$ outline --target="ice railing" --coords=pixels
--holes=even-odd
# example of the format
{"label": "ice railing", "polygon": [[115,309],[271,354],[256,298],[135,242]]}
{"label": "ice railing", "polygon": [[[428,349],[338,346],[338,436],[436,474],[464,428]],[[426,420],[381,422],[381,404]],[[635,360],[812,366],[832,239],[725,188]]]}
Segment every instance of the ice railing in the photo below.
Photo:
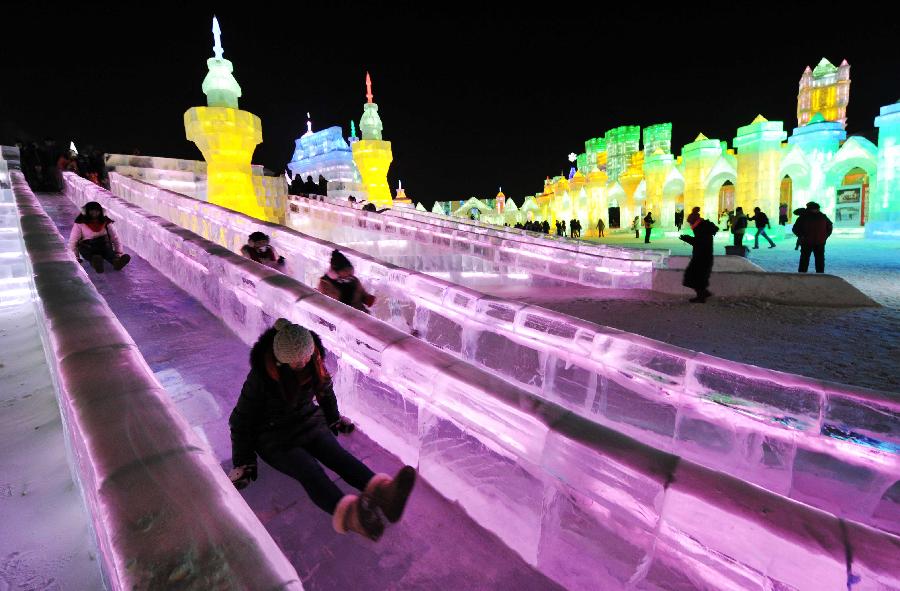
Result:
{"label": "ice railing", "polygon": [[[381,300],[372,313],[386,321],[409,330],[407,317],[422,339],[546,399],[653,446],[834,513],[896,531],[900,528],[893,512],[898,509],[900,461],[900,404],[888,394],[820,381],[715,358],[536,307],[492,297],[421,274],[394,267],[349,250],[343,250],[355,263],[357,273]],[[123,197],[185,227],[195,228],[236,251],[251,231],[262,230],[270,234],[275,245],[295,260],[287,272],[307,285],[315,285],[334,245],[139,182],[113,175],[113,189]]]}
{"label": "ice railing", "polygon": [[[395,207],[382,212],[389,216],[400,217],[405,219],[416,220],[480,234],[521,241],[532,246],[536,244],[550,247],[554,249],[621,259],[651,261],[656,268],[665,268],[670,253],[669,249],[636,249],[622,247],[530,231],[513,227],[503,227],[475,220],[469,220],[403,207]],[[330,199],[326,197],[326,202],[344,206],[350,206],[346,200]]]}
{"label": "ice railing", "polygon": [[[337,238],[353,231],[377,232],[384,238],[395,237],[416,241],[425,246],[436,247],[513,268],[517,270],[593,287],[631,289],[652,289],[654,263],[650,260],[640,260],[628,254],[642,251],[621,249],[624,255],[613,249],[601,252],[582,252],[556,247],[544,241],[530,239],[492,230],[488,232],[473,232],[446,220],[425,221],[375,213],[353,208],[345,203],[330,203],[317,200],[313,197],[290,196],[288,218],[297,229],[315,234],[319,238],[340,242]],[[308,217],[329,216],[333,219],[351,223],[342,230],[338,227],[330,229],[337,234],[333,237],[322,234],[325,230],[318,226],[302,225]]]}
{"label": "ice railing", "polygon": [[[375,441],[418,469],[438,492],[460,504],[480,525],[492,531],[531,564],[569,589],[628,588],[803,589],[844,588],[849,580],[865,580],[867,585],[900,588],[900,573],[894,567],[900,539],[888,533],[836,517],[639,442],[503,380],[368,315],[345,306],[272,269],[258,265],[72,175],[67,175],[69,194],[77,203],[99,200],[117,222],[123,242],[201,302],[249,344],[279,316],[285,316],[319,333],[329,349],[341,408]],[[605,382],[598,387],[596,403],[603,406],[618,390]]]}
{"label": "ice railing", "polygon": [[21,173],[13,173],[17,213],[27,257],[28,275],[52,379],[58,396],[73,471],[91,515],[105,581],[111,590],[186,588],[303,589],[297,573],[225,475],[217,460],[179,413],[132,340],[69,251],[64,240],[27,185]]}

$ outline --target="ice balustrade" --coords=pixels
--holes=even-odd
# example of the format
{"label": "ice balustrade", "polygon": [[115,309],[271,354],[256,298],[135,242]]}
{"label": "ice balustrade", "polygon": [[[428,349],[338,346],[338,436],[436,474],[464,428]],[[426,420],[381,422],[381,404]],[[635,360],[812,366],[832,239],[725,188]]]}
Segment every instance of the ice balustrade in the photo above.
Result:
{"label": "ice balustrade", "polygon": [[[382,300],[372,313],[393,324],[402,325],[405,320],[392,315],[397,308],[413,314],[412,325],[424,340],[548,400],[651,445],[842,516],[897,531],[900,453],[899,405],[888,394],[828,383],[711,357],[536,307],[488,296],[344,250],[356,264],[357,273]],[[261,229],[272,235],[275,246],[301,261],[300,267],[314,267],[293,276],[313,286],[333,245],[129,179],[113,178],[114,190],[135,203],[144,204],[183,226],[195,227],[235,249],[250,232]],[[75,178],[77,183],[92,191],[90,184]],[[353,211],[339,211],[333,215],[351,216]]]}
{"label": "ice balustrade", "polygon": [[[123,243],[188,291],[249,343],[278,316],[285,316],[319,333],[336,362],[336,389],[343,411],[354,418],[369,436],[407,463],[417,465],[422,476],[443,495],[458,502],[480,525],[492,531],[532,565],[570,589],[625,588],[805,589],[844,588],[852,580],[866,583],[856,588],[900,588],[900,574],[895,567],[899,537],[833,516],[632,439],[503,380],[368,315],[345,306],[276,271],[257,264],[68,174],[69,195],[78,203],[98,199],[118,222]],[[596,404],[606,407],[621,391],[605,381],[597,384]],[[609,334],[600,341],[610,347]]]}
{"label": "ice balustrade", "polygon": [[19,235],[18,213],[12,187],[13,173],[19,166],[19,153],[16,147],[1,146],[0,151],[0,307],[25,303],[30,297],[29,279],[26,266],[25,255]]}
{"label": "ice balustrade", "polygon": [[188,588],[303,589],[296,571],[228,479],[217,460],[177,410],[130,337],[74,258],[54,225],[28,187],[21,173],[13,173],[17,216],[27,257],[29,287],[42,328],[42,338],[62,414],[71,464],[92,519],[92,527],[101,554],[99,559],[107,588],[114,590]]}
{"label": "ice balustrade", "polygon": [[[600,256],[630,260],[651,261],[655,267],[664,268],[671,251],[667,249],[632,249],[568,238],[511,227],[502,227],[475,220],[469,220],[403,207],[395,207],[382,213],[391,216],[411,220],[416,220],[480,234],[518,240],[530,245],[539,244],[556,249]],[[325,200],[331,203],[348,206],[343,200]]]}
{"label": "ice balustrade", "polygon": [[[448,270],[457,272],[484,271],[497,275],[496,269],[505,270],[505,277],[530,279],[533,275],[594,287],[628,289],[651,289],[653,280],[653,262],[562,250],[548,245],[446,227],[421,221],[387,217],[382,214],[367,212],[342,205],[321,202],[313,198],[292,196],[288,214],[288,225],[318,238],[348,245],[363,240],[382,242],[388,250],[387,255],[393,257],[403,253],[435,259],[440,252],[449,251],[462,258]],[[385,240],[392,237],[402,240],[399,248],[392,248],[397,241]],[[330,223],[320,225],[319,219]],[[419,265],[424,261],[412,261]],[[368,252],[376,256],[381,253]],[[351,222],[342,224],[336,221]]]}

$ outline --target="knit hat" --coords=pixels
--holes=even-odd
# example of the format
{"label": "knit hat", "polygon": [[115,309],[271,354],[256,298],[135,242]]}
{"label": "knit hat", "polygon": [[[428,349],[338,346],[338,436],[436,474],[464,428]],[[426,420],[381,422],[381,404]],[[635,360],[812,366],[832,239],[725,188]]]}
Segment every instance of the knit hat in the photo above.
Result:
{"label": "knit hat", "polygon": [[274,356],[278,362],[291,365],[306,364],[312,356],[315,346],[311,333],[306,329],[283,318],[279,318],[275,324],[276,333],[273,344]]}
{"label": "knit hat", "polygon": [[339,271],[353,267],[352,263],[338,250],[334,250],[331,255],[330,264],[331,269],[335,271]]}

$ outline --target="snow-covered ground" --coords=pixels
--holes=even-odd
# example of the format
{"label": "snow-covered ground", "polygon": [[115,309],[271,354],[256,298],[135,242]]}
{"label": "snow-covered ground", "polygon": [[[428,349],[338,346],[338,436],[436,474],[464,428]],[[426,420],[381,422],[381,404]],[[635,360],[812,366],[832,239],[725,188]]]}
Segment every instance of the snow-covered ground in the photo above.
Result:
{"label": "snow-covered ground", "polygon": [[[826,246],[826,272],[842,277],[881,304],[881,308],[839,308],[786,306],[751,300],[713,298],[703,305],[689,303],[683,298],[633,291],[610,291],[576,288],[548,291],[505,289],[492,292],[532,303],[588,320],[716,356],[811,377],[893,392],[900,394],[900,241],[876,241],[834,236]],[[799,255],[791,239],[783,239],[772,250],[764,240],[759,250],[751,250],[751,260],[769,271],[796,272]],[[651,248],[670,248],[675,255],[690,255],[689,246],[676,238],[652,239]],[[635,240],[633,234],[616,234],[601,240],[607,243],[644,249],[643,239]],[[726,236],[716,242],[716,254],[724,254]]]}
{"label": "snow-covered ground", "polygon": [[72,477],[67,459],[62,422],[31,302],[15,306],[0,307],[0,533],[0,590],[36,590],[103,589],[87,512]]}

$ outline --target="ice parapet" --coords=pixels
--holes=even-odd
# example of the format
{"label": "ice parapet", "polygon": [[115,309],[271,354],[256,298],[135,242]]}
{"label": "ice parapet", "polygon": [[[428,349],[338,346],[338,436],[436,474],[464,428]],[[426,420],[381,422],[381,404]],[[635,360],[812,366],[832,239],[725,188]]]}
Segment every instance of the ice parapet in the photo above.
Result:
{"label": "ice parapet", "polygon": [[[710,409],[746,420],[741,429],[765,423],[687,394],[697,358],[685,354],[682,364],[672,359],[679,350],[661,345],[645,355],[632,348],[654,344],[600,327],[591,335],[584,322],[574,331],[555,328],[557,317],[528,321],[530,329],[551,336],[557,349],[568,339],[594,356],[563,367],[560,379],[576,392],[580,383],[590,407],[585,416],[435,348],[375,318],[342,305],[289,278],[243,259],[72,177],[67,177],[72,197],[79,203],[89,198],[100,200],[123,226],[122,241],[165,272],[171,269],[172,250],[190,246],[206,256],[196,265],[185,265],[183,287],[249,342],[276,316],[286,316],[320,332],[329,350],[341,404],[375,440],[407,461],[416,462],[431,485],[452,499],[531,563],[570,589],[595,589],[599,580],[611,587],[654,588],[817,589],[860,578],[871,588],[900,587],[894,563],[897,536],[844,522],[855,537],[844,535],[838,518],[681,457],[675,434],[662,428],[669,451],[639,442],[587,413],[608,409],[609,377],[597,371],[600,360],[614,366],[607,373],[652,401],[677,407],[674,426],[686,409],[684,433],[692,440],[710,437],[695,427]],[[632,361],[647,367],[647,376],[619,370],[612,364],[624,350]],[[761,457],[780,458],[776,440]],[[773,432],[802,436],[806,432],[773,426]],[[748,447],[734,444],[717,448],[737,452]],[[773,379],[782,374],[759,372],[756,377]]]}
{"label": "ice parapet", "polygon": [[[420,338],[549,401],[658,448],[682,455],[703,465],[853,519],[898,532],[900,526],[874,514],[889,515],[895,498],[886,494],[900,470],[898,404],[885,394],[830,384],[711,357],[536,307],[497,298],[430,276],[382,262],[371,256],[343,249],[354,262],[359,277],[378,298],[373,315],[404,331],[416,330]],[[235,252],[252,230],[270,233],[277,248],[289,257],[286,272],[308,286],[315,286],[334,244],[113,174],[114,191],[184,227],[194,227]],[[807,492],[808,486],[793,486],[797,450],[837,457],[842,463],[876,473],[863,502],[837,504]],[[228,274],[246,301],[275,298],[282,306],[305,295],[281,282],[273,289],[276,273],[243,259],[232,268],[215,269],[213,275]],[[823,496],[848,499],[861,495],[856,485],[841,479],[841,471],[817,473],[820,483],[829,483]],[[326,210],[350,229],[356,224],[391,226],[392,220],[345,207]],[[321,330],[335,331],[343,306],[331,301],[329,320],[322,316],[321,306],[306,318]],[[245,313],[265,317],[242,307],[236,296],[221,295],[231,301],[224,314]],[[365,349],[353,354],[367,364],[378,364],[377,354]],[[219,290],[214,281],[203,281],[204,290]],[[72,179],[98,197],[103,192]],[[237,328],[254,337],[263,325],[253,329]],[[806,463],[798,473],[808,482]],[[199,248],[187,239],[183,248]],[[172,257],[169,252],[158,255],[163,261]]]}

